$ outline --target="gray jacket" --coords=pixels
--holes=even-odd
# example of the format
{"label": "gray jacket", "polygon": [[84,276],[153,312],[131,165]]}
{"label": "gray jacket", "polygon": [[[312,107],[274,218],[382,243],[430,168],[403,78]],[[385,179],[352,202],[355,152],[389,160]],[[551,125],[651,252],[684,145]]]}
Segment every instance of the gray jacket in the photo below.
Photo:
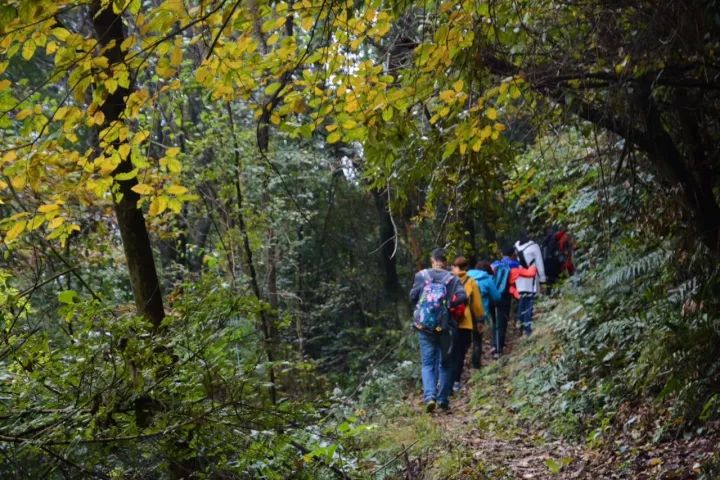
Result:
{"label": "gray jacket", "polygon": [[[451,308],[464,303],[467,303],[468,299],[464,288],[459,279],[447,270],[435,269],[427,269],[427,271],[434,282],[442,282],[446,275],[450,275],[451,278],[447,286],[447,289]],[[412,306],[415,307],[421,295],[426,280],[421,271],[415,274],[412,290],[411,288],[409,298]]]}
{"label": "gray jacket", "polygon": [[538,283],[546,283],[546,276],[542,254],[539,245],[530,239],[527,243],[521,244],[519,241],[515,243],[515,248],[518,252],[522,252],[529,266],[535,265],[537,268],[537,274],[535,278],[523,277],[518,277],[516,284],[517,290],[521,293],[537,293],[538,287]]}

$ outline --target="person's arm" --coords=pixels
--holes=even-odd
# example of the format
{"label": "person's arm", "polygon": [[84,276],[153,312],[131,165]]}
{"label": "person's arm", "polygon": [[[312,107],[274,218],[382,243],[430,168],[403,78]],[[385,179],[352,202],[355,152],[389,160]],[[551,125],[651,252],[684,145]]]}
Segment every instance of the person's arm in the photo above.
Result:
{"label": "person's arm", "polygon": [[492,301],[497,302],[501,299],[501,294],[494,281],[489,281],[491,282],[488,282],[489,287],[488,290],[489,296]]}
{"label": "person's arm", "polygon": [[422,276],[422,271],[415,274],[413,285],[410,291],[409,298],[411,306],[415,307],[419,299],[424,283],[423,274]]}
{"label": "person's arm", "polygon": [[536,243],[532,246],[535,251],[535,259],[536,257],[535,265],[538,271],[540,283],[544,283],[547,281],[544,264],[540,247]]}
{"label": "person's arm", "polygon": [[455,307],[461,304],[468,304],[468,298],[463,285],[457,277],[453,277],[449,285],[449,291],[452,292],[451,303],[450,308]]}
{"label": "person's arm", "polygon": [[468,281],[472,281],[471,300],[471,304],[470,306],[473,319],[481,319],[485,313],[482,301],[482,296],[481,292],[477,283],[473,278]]}

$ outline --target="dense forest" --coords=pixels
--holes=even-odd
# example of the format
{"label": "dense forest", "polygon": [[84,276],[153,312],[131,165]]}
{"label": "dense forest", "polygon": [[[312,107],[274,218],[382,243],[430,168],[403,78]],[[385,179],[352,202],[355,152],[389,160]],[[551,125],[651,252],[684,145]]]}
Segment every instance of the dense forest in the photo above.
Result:
{"label": "dense forest", "polygon": [[[674,1],[448,0],[421,2],[389,0],[0,0],[0,477],[5,478],[193,479],[474,478],[720,478],[720,1]],[[536,296],[534,335],[522,338],[510,322],[507,354],[493,360],[486,335],[481,369],[468,368],[447,412],[425,412],[421,393],[421,356],[408,297],[416,271],[429,267],[434,247],[469,260],[498,260],[504,247],[527,235],[540,244],[552,227],[572,237],[575,271]]]}

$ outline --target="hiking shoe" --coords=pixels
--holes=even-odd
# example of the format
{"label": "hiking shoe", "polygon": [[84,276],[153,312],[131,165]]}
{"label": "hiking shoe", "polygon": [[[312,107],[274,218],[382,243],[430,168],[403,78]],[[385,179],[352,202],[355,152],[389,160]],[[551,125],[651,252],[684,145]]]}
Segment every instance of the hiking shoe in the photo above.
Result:
{"label": "hiking shoe", "polygon": [[432,413],[435,409],[437,405],[435,400],[431,400],[427,402],[425,408],[427,413]]}
{"label": "hiking shoe", "polygon": [[448,403],[440,403],[439,406],[440,409],[446,412],[449,411],[450,408]]}
{"label": "hiking shoe", "polygon": [[460,382],[454,382],[452,389],[453,392],[456,393],[461,390],[462,386]]}

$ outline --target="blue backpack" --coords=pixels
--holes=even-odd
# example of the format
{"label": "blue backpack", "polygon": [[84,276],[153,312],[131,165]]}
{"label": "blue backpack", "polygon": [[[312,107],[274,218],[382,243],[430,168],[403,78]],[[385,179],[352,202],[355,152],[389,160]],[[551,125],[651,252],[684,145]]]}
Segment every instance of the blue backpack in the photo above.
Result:
{"label": "blue backpack", "polygon": [[425,281],[421,294],[414,313],[414,320],[416,328],[423,330],[437,332],[448,329],[450,316],[449,310],[448,285],[453,278],[453,274],[449,273],[439,282],[434,282],[427,270],[423,270],[421,273]]}
{"label": "blue backpack", "polygon": [[508,287],[508,283],[510,272],[510,266],[506,263],[500,262],[496,267],[493,277],[497,289],[501,294],[506,292]]}

